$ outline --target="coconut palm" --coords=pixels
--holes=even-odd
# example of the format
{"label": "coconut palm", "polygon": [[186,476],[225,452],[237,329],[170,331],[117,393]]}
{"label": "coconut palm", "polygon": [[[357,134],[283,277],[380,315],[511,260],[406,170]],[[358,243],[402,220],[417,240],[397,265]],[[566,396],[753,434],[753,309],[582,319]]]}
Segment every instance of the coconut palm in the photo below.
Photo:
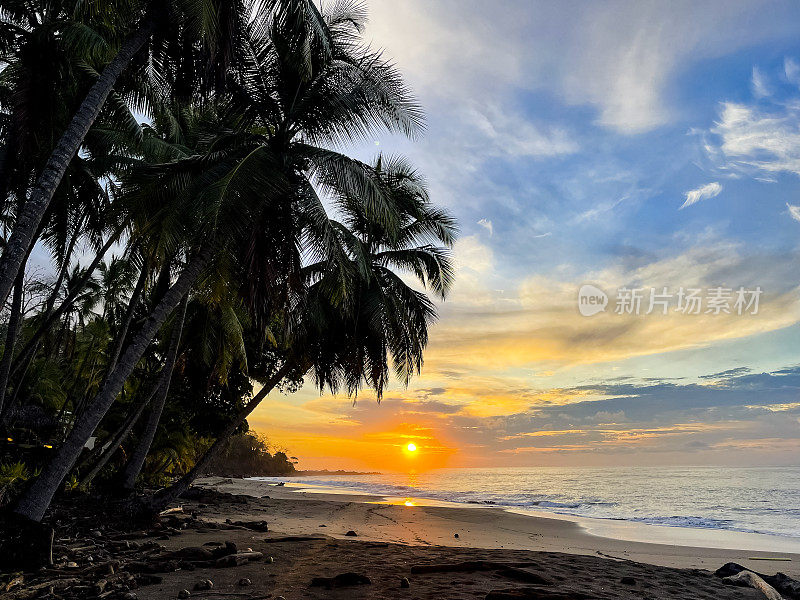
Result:
{"label": "coconut palm", "polygon": [[[0,257],[0,303],[5,302],[28,249],[33,245],[41,222],[67,169],[109,99],[125,112],[124,102],[125,96],[139,107],[154,90],[165,96],[175,93],[182,95],[188,89],[208,90],[224,87],[224,75],[237,54],[236,48],[249,14],[259,3],[242,0],[233,1],[209,0],[202,2],[153,2],[149,0],[107,0],[93,3],[78,3],[57,17],[65,46],[84,61],[97,66],[97,79],[85,93],[82,101],[55,145],[17,216],[15,225]],[[37,10],[21,0],[4,3],[5,24],[21,34],[31,28],[36,31],[53,27],[50,23],[37,23]],[[133,64],[136,68],[129,79],[140,84],[117,96],[111,95],[120,77]],[[12,55],[19,46],[12,35],[5,35],[0,50]],[[137,59],[137,55],[148,44],[148,60]]]}
{"label": "coconut palm", "polygon": [[[337,271],[324,261],[304,268],[304,276],[310,285],[302,304],[301,316],[296,324],[298,330],[282,353],[270,355],[280,359],[260,378],[261,389],[237,414],[193,467],[171,487],[156,494],[150,502],[151,509],[159,509],[175,500],[219,454],[232,436],[269,393],[287,379],[300,379],[310,371],[319,390],[344,391],[353,396],[365,385],[374,389],[379,399],[388,382],[390,366],[404,385],[422,368],[422,353],[428,341],[428,327],[435,318],[435,309],[426,291],[444,299],[452,283],[454,271],[448,254],[457,232],[455,221],[447,213],[431,205],[424,183],[405,161],[398,159],[378,160],[371,175],[388,193],[398,217],[398,227],[390,227],[380,220],[370,217],[369,205],[357,197],[342,195],[340,204],[344,210],[343,222],[334,224],[343,253],[349,257],[355,277],[350,283],[349,302],[338,302],[331,292],[340,286]],[[412,275],[424,291],[415,290],[400,277],[398,271]]]}
{"label": "coconut palm", "polygon": [[[322,17],[311,1],[287,0],[270,4],[247,29],[241,68],[231,70],[230,97],[196,104],[185,109],[198,114],[198,137],[185,156],[137,170],[123,185],[124,194],[135,215],[146,215],[139,241],[178,266],[177,277],[141,323],[112,370],[42,474],[19,499],[14,511],[31,520],[41,519],[56,490],[168,317],[190,290],[210,278],[246,282],[238,289],[255,327],[264,333],[272,324],[292,327],[308,286],[303,276],[303,256],[326,266],[323,288],[336,307],[358,307],[363,286],[348,291],[359,267],[338,227],[329,220],[320,193],[344,207],[358,197],[365,216],[391,231],[403,223],[385,178],[375,176],[375,169],[329,148],[342,140],[363,137],[379,126],[411,134],[420,127],[421,113],[391,64],[358,43],[364,17],[346,4],[337,4],[334,11]],[[398,317],[394,321],[395,332],[384,340],[410,373],[421,358],[421,344],[413,344],[401,351],[402,345],[411,341],[406,323]],[[401,314],[420,325],[433,315],[432,306]],[[373,364],[367,381],[384,383]],[[392,287],[400,283],[373,268]],[[409,292],[407,299],[420,304],[422,299]],[[275,331],[272,337],[285,339],[287,331]],[[347,384],[361,379],[352,375]]]}

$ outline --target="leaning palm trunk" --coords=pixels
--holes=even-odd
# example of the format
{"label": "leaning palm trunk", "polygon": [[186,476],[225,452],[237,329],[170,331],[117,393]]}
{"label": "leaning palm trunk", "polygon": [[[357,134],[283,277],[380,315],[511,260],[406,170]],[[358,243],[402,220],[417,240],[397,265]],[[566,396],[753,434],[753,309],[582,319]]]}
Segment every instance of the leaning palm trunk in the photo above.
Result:
{"label": "leaning palm trunk", "polygon": [[134,33],[126,39],[113,59],[103,70],[98,79],[91,88],[53,151],[37,181],[29,198],[25,203],[16,221],[10,238],[0,258],[0,306],[6,301],[14,281],[33,242],[40,223],[70,163],[99,114],[116,81],[148,39],[155,26],[153,19],[146,19]]}
{"label": "leaning palm trunk", "polygon": [[41,520],[63,480],[75,463],[85,445],[115,400],[154,336],[190,289],[211,259],[214,250],[210,244],[193,257],[176,281],[153,310],[121,357],[114,371],[107,376],[98,394],[76,422],[70,434],[40,475],[19,499],[13,510],[15,514],[37,522]]}
{"label": "leaning palm trunk", "polygon": [[95,460],[99,456],[93,467],[80,481],[80,487],[87,490],[93,480],[105,466],[115,453],[121,444],[125,441],[147,407],[158,389],[160,382],[160,377],[159,381],[138,404],[116,431],[107,439],[111,440],[105,444],[98,446],[98,453],[88,457],[84,463],[77,469],[80,471]]}
{"label": "leaning palm trunk", "polygon": [[24,269],[21,269],[15,281],[7,333],[2,359],[0,361],[0,421],[3,415],[11,365],[17,338],[22,320],[22,302],[24,279]]}
{"label": "leaning palm trunk", "polygon": [[132,319],[137,305],[144,291],[145,286],[149,271],[146,261],[143,266],[136,284],[130,298],[124,319],[116,338],[114,348],[107,369],[108,372],[113,371],[121,354]]}
{"label": "leaning palm trunk", "polygon": [[262,388],[239,412],[233,420],[217,438],[213,444],[194,465],[192,469],[171,486],[155,494],[148,503],[151,510],[159,510],[174,501],[189,488],[194,481],[217,456],[227,444],[234,433],[260,403],[292,370],[295,365],[287,362],[266,382]]}
{"label": "leaning palm trunk", "polygon": [[172,333],[166,362],[163,367],[159,385],[155,400],[152,405],[149,417],[136,448],[126,466],[121,481],[122,490],[127,492],[133,490],[153,441],[163,412],[171,381],[172,374],[177,357],[188,301],[188,293],[184,298],[180,308],[178,318]]}

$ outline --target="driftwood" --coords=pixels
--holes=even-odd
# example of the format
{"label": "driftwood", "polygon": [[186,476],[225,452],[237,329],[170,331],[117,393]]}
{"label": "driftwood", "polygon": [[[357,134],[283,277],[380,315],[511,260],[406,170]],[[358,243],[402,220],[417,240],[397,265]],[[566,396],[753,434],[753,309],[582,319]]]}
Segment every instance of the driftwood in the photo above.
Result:
{"label": "driftwood", "polygon": [[751,571],[743,571],[735,575],[722,579],[727,583],[734,585],[750,587],[760,591],[767,600],[783,600],[782,596],[771,586],[760,577]]}
{"label": "driftwood", "polygon": [[16,589],[3,596],[5,600],[25,600],[36,597],[44,590],[52,589],[56,591],[67,589],[79,584],[80,580],[76,578],[67,578],[63,579],[57,579],[43,582],[27,586],[21,589]]}
{"label": "driftwood", "polygon": [[522,562],[524,563],[512,563],[480,560],[455,563],[445,563],[421,565],[414,565],[410,568],[412,574],[448,573],[457,572],[496,571],[502,570],[517,569],[530,566],[534,566],[534,563]]}
{"label": "driftwood", "polygon": [[495,590],[490,591],[485,597],[485,600],[590,600],[589,596],[585,594],[577,592],[559,592],[537,587]]}
{"label": "driftwood", "polygon": [[311,582],[311,587],[324,587],[330,589],[353,586],[360,585],[369,585],[372,583],[369,577],[359,574],[350,572],[337,575],[333,577],[314,577]]}
{"label": "driftwood", "polygon": [[325,540],[327,538],[316,536],[282,536],[284,537],[267,538],[262,541],[265,543],[273,543],[294,542],[317,541]]}
{"label": "driftwood", "polygon": [[729,562],[718,569],[715,573],[716,577],[725,578],[733,576],[745,571],[749,571],[757,575],[785,598],[793,600],[800,600],[800,581],[795,580],[783,573],[779,572],[774,575],[769,575],[750,570],[737,563]]}
{"label": "driftwood", "polygon": [[525,583],[540,585],[553,585],[552,581],[535,572],[529,571],[514,567],[503,569],[497,571],[497,575]]}

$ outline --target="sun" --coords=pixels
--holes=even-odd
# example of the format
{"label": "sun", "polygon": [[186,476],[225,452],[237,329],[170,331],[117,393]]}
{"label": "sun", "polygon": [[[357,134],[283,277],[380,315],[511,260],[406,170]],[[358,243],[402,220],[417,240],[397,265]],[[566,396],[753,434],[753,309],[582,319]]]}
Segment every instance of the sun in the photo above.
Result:
{"label": "sun", "polygon": [[410,452],[416,452],[417,450],[417,446],[413,443],[409,443],[406,448],[407,451]]}

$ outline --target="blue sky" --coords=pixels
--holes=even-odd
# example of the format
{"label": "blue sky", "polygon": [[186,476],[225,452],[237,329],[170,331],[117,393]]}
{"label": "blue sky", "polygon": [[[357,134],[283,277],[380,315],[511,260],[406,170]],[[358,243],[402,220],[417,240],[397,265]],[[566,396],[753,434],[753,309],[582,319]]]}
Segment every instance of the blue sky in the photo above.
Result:
{"label": "blue sky", "polygon": [[[417,142],[382,136],[355,151],[365,157],[379,152],[407,154],[427,177],[434,200],[454,211],[463,233],[454,253],[459,264],[457,285],[433,333],[424,375],[407,390],[395,389],[379,407],[366,396],[354,408],[346,398],[321,397],[309,387],[293,397],[272,398],[252,421],[312,466],[373,466],[371,438],[388,430],[398,437],[413,439],[451,465],[788,463],[793,463],[799,446],[800,382],[793,370],[799,364],[797,272],[800,230],[800,4],[789,2],[557,2],[451,0],[371,0],[368,38],[394,58],[428,112],[428,131]],[[576,312],[577,289],[589,281],[610,292],[621,286],[763,288],[761,312],[748,316],[681,315],[625,317],[607,312],[587,320]],[[322,450],[312,437],[321,433],[341,441],[341,451]]]}

